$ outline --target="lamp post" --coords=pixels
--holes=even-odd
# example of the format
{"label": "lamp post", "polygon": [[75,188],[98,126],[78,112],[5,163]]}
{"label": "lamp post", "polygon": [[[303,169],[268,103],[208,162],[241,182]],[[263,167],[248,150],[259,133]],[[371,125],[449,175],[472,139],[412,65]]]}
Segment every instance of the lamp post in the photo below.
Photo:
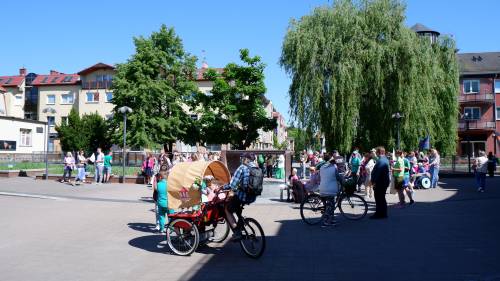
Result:
{"label": "lamp post", "polygon": [[45,155],[45,180],[48,180],[48,158],[49,142],[49,138],[50,134],[49,129],[50,131],[49,116],[50,118],[49,114],[53,114],[52,115],[57,113],[55,109],[50,107],[44,108],[42,112],[47,114],[47,120],[46,139],[46,145],[45,150],[46,148]]}
{"label": "lamp post", "polygon": [[466,125],[465,129],[466,133],[467,147],[468,167],[468,173],[471,173],[471,154],[470,149],[471,151],[470,142],[469,130],[470,114],[467,112],[466,111],[463,115],[463,119],[465,120]]}
{"label": "lamp post", "polygon": [[392,118],[395,119],[396,119],[397,125],[397,149],[400,150],[400,124],[401,120],[404,116],[398,112],[393,114],[392,113]]}
{"label": "lamp post", "polygon": [[497,150],[496,144],[497,142],[497,135],[496,130],[494,133],[493,131],[492,138],[493,136],[494,151],[494,155],[496,158]]}
{"label": "lamp post", "polygon": [[123,154],[122,159],[123,168],[122,179],[122,183],[125,183],[125,161],[126,153],[125,155],[126,141],[126,131],[127,113],[132,113],[133,110],[130,108],[126,106],[123,106],[118,109],[119,112],[123,114],[124,121],[123,130],[123,146],[122,150]]}

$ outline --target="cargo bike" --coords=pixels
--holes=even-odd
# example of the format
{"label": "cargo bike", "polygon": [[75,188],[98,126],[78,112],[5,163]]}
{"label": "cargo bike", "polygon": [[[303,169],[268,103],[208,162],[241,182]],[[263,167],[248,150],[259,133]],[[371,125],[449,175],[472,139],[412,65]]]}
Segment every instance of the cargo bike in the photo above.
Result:
{"label": "cargo bike", "polygon": [[[211,243],[220,243],[227,239],[231,230],[224,210],[226,202],[231,195],[228,191],[222,190],[222,186],[230,182],[231,176],[226,166],[220,161],[199,161],[195,162],[184,162],[176,164],[171,171],[168,178],[169,223],[166,228],[166,239],[170,248],[175,254],[184,256],[192,254],[198,247]],[[241,216],[237,219],[243,221],[242,238],[239,243],[245,254],[253,258],[259,258],[264,252],[266,243],[263,229],[255,219]],[[200,183],[205,176],[212,176],[215,186],[221,186],[220,191],[214,192],[208,202],[201,202],[201,192]]]}

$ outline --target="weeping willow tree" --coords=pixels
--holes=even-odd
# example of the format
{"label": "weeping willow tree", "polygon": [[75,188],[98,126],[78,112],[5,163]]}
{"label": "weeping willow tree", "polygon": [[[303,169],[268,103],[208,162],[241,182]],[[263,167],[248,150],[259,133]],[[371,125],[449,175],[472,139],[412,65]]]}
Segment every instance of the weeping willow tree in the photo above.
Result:
{"label": "weeping willow tree", "polygon": [[396,136],[396,122],[392,117],[393,113],[400,112],[405,116],[401,121],[401,145],[405,150],[418,147],[419,138],[430,135],[433,146],[445,153],[455,152],[458,108],[458,68],[455,57],[455,43],[451,38],[441,37],[437,43],[432,44],[429,39],[420,37],[405,25],[405,5],[396,0],[380,0],[364,1],[338,0],[332,6],[317,8],[311,14],[291,22],[283,43],[280,64],[293,79],[289,89],[291,117],[296,120],[301,128],[324,133],[327,150],[336,149],[347,152],[354,143],[367,149],[379,145],[394,147]]}

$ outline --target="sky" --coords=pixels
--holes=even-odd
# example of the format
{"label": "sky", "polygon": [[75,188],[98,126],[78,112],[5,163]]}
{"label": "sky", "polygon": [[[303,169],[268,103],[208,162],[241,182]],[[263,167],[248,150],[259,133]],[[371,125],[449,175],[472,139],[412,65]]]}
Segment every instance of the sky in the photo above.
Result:
{"label": "sky", "polygon": [[[125,62],[134,53],[133,36],[149,36],[163,24],[173,27],[183,41],[185,50],[199,58],[199,67],[204,55],[210,67],[222,67],[231,62],[239,62],[239,49],[248,47],[251,55],[259,55],[267,66],[265,71],[267,91],[266,95],[289,122],[288,105],[288,90],[290,79],[278,64],[283,40],[290,20],[308,14],[317,6],[332,4],[329,0],[264,0],[241,1],[233,0],[191,1],[153,0],[128,1],[108,0],[64,1],[6,0],[1,6],[0,75],[16,75],[20,67],[24,66],[31,72],[42,74],[55,70],[65,73],[75,73],[98,62],[112,64]],[[461,52],[500,51],[500,31],[498,19],[500,0],[408,0],[406,25],[411,26],[418,22],[438,31],[442,34],[453,35]]]}

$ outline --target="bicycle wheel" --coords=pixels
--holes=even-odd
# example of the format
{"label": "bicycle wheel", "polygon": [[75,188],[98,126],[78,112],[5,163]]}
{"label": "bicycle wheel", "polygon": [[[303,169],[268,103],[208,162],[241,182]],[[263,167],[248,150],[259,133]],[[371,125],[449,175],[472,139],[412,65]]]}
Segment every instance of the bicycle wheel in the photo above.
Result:
{"label": "bicycle wheel", "polygon": [[170,248],[175,254],[183,256],[189,255],[193,253],[197,248],[199,243],[199,232],[197,226],[188,221],[184,219],[175,219],[168,224],[166,234],[167,242]]}
{"label": "bicycle wheel", "polygon": [[221,220],[220,220],[214,228],[213,231],[213,237],[211,237],[209,241],[212,242],[218,243],[222,242],[228,237],[230,229],[229,225],[226,221],[225,219]]}
{"label": "bicycle wheel", "polygon": [[302,220],[306,223],[310,225],[314,225],[320,223],[325,210],[325,206],[323,201],[318,194],[312,194],[307,196],[300,206],[300,213]]}
{"label": "bicycle wheel", "polygon": [[255,258],[259,258],[263,253],[265,249],[266,244],[264,231],[260,225],[255,219],[251,218],[244,218],[244,226],[242,232],[242,240],[240,240],[240,245],[243,251],[250,257]]}
{"label": "bicycle wheel", "polygon": [[352,195],[340,195],[342,196],[339,204],[339,208],[342,215],[346,218],[350,220],[358,220],[363,218],[366,214],[368,210],[368,206],[365,200],[359,195],[354,194]]}

